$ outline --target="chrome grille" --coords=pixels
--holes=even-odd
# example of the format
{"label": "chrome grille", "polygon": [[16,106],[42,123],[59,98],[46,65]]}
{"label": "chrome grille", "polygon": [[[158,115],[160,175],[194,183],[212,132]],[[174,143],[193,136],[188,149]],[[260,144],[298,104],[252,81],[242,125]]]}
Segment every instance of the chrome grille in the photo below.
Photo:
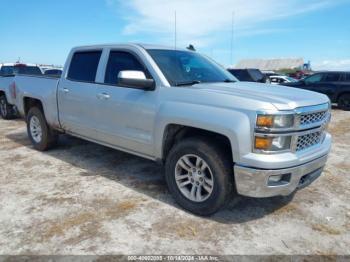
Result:
{"label": "chrome grille", "polygon": [[305,135],[299,136],[297,140],[296,151],[299,151],[304,150],[314,145],[321,143],[322,137],[322,133],[324,132],[319,131],[318,132],[310,133]]}
{"label": "chrome grille", "polygon": [[313,124],[324,121],[326,119],[327,115],[327,111],[320,111],[322,112],[310,113],[302,114],[300,117],[300,125],[303,126]]}

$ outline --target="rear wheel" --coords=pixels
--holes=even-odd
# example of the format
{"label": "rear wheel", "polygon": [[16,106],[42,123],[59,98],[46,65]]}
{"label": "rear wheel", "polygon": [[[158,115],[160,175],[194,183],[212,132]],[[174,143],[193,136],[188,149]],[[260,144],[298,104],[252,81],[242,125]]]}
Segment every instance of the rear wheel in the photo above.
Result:
{"label": "rear wheel", "polygon": [[8,103],[5,95],[1,95],[0,98],[0,114],[2,118],[8,120],[14,118],[14,113],[13,106],[9,104]]}
{"label": "rear wheel", "polygon": [[28,135],[33,145],[37,150],[41,151],[45,151],[53,147],[57,143],[58,137],[57,132],[53,130],[49,127],[47,123],[44,115],[40,109],[36,107],[32,107],[29,111],[27,115],[27,129]]}
{"label": "rear wheel", "polygon": [[188,138],[175,145],[171,150],[166,161],[166,180],[170,191],[178,204],[185,209],[199,215],[209,215],[214,213],[220,209],[230,198],[233,187],[233,174],[231,160],[220,148],[209,142],[204,138]]}
{"label": "rear wheel", "polygon": [[338,105],[341,109],[346,110],[350,110],[350,94],[344,94],[343,96],[342,94],[338,100]]}

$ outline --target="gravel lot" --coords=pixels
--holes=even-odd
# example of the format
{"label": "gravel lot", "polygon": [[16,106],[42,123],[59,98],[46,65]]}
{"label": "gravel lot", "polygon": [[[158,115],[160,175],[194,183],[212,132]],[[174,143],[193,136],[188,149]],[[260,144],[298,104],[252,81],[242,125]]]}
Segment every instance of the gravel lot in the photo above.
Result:
{"label": "gravel lot", "polygon": [[253,199],[240,197],[232,201],[226,209],[209,218],[197,217],[180,209],[174,202],[166,188],[161,167],[150,161],[67,136],[62,136],[58,147],[51,151],[43,153],[33,150],[27,136],[24,122],[19,120],[9,121],[0,120],[0,254],[216,254],[350,254],[350,113],[334,109],[330,130],[333,135],[333,148],[325,171],[322,176],[309,187],[298,192],[294,196],[265,199]]}

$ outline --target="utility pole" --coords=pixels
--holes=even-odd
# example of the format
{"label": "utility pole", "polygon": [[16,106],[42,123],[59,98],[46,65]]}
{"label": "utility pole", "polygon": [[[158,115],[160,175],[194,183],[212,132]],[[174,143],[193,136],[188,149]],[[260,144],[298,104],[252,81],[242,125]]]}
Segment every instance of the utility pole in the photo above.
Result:
{"label": "utility pole", "polygon": [[233,65],[233,50],[234,34],[234,17],[235,13],[233,11],[232,13],[232,17],[231,32],[231,36],[230,51],[230,63],[232,67]]}
{"label": "utility pole", "polygon": [[174,29],[175,36],[174,34],[174,46],[176,51],[177,47],[177,16],[176,11],[175,9],[174,15],[174,19],[175,23],[174,27],[175,31]]}

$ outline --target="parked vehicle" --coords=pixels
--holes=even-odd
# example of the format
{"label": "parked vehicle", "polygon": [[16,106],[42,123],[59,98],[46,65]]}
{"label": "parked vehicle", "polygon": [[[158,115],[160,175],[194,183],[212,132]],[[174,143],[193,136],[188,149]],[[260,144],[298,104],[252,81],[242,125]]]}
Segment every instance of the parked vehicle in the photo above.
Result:
{"label": "parked vehicle", "polygon": [[62,70],[61,69],[57,69],[53,68],[51,69],[47,69],[44,71],[44,75],[48,76],[59,77],[61,76],[62,72]]}
{"label": "parked vehicle", "polygon": [[262,71],[263,74],[268,78],[270,78],[272,76],[277,76],[281,74],[276,73],[273,71]]}
{"label": "parked vehicle", "polygon": [[289,74],[289,77],[291,77],[298,80],[304,79],[306,77],[310,75],[310,72],[301,70],[299,70],[297,71]]}
{"label": "parked vehicle", "polygon": [[297,82],[297,80],[293,78],[287,76],[281,75],[274,75],[269,77],[271,85],[272,84],[277,84],[292,83]]}
{"label": "parked vehicle", "polygon": [[289,83],[284,83],[283,85],[296,87],[317,92],[322,93],[328,96],[332,103],[337,103],[339,107],[345,110],[350,110],[350,72],[320,72],[315,74],[297,82]]}
{"label": "parked vehicle", "polygon": [[236,77],[239,81],[252,82],[257,82],[264,83],[268,82],[268,78],[258,69],[228,69],[229,72]]}
{"label": "parked vehicle", "polygon": [[0,65],[0,116],[5,120],[16,118],[17,114],[16,108],[14,104],[14,98],[16,94],[13,92],[15,83],[14,82],[14,74],[19,74],[42,75],[42,72],[38,66],[33,64],[13,63],[5,63]]}
{"label": "parked vehicle", "polygon": [[254,83],[240,82],[220,66],[204,56],[192,51],[138,44],[100,45],[73,48],[69,55],[60,79],[19,75],[15,77],[17,94],[16,104],[20,113],[26,119],[29,138],[36,149],[43,151],[56,145],[58,134],[62,132],[165,164],[165,178],[170,191],[179,205],[195,214],[208,215],[215,212],[234,196],[233,192],[250,197],[268,197],[289,194],[312,183],[321,173],[331,146],[331,136],[324,130],[330,118],[330,102],[325,95],[293,88]]}

